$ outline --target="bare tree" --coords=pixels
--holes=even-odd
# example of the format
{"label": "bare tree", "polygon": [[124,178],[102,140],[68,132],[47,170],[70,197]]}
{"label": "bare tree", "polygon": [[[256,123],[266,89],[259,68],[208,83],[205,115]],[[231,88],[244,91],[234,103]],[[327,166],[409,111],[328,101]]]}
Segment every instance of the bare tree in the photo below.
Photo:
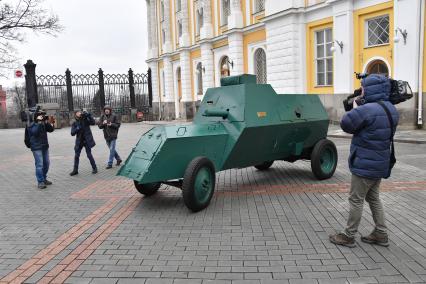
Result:
{"label": "bare tree", "polygon": [[42,7],[43,0],[14,0],[12,5],[9,0],[0,0],[0,76],[4,76],[3,72],[7,69],[13,68],[17,60],[17,53],[13,43],[23,42],[25,39],[25,33],[29,31],[37,33],[41,33],[55,36],[62,30],[62,26],[59,23],[59,18],[55,15],[52,14]]}

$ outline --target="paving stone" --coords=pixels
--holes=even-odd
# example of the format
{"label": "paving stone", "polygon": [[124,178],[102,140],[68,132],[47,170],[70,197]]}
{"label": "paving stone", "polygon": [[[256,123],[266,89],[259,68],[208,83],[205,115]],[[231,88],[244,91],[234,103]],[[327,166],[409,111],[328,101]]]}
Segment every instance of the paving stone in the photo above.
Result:
{"label": "paving stone", "polygon": [[[381,195],[385,209],[391,242],[390,248],[380,248],[359,242],[354,249],[338,247],[329,242],[328,235],[343,228],[348,214],[348,192],[350,177],[346,158],[349,153],[349,140],[335,139],[339,155],[339,162],[335,175],[327,181],[313,180],[309,162],[299,161],[292,163],[276,161],[269,171],[261,172],[252,167],[222,171],[217,174],[215,194],[208,208],[196,214],[189,212],[184,206],[180,189],[164,185],[154,197],[143,198],[135,191],[132,181],[115,176],[117,167],[107,171],[100,167],[108,153],[101,132],[94,128],[95,139],[99,144],[92,150],[100,169],[97,175],[90,174],[90,165],[83,156],[78,177],[70,177],[68,173],[72,164],[74,140],[69,134],[69,129],[59,129],[49,135],[51,164],[49,175],[54,184],[43,191],[36,190],[32,154],[22,147],[22,130],[0,130],[2,138],[0,174],[0,209],[0,279],[11,273],[42,250],[53,244],[70,229],[75,232],[82,221],[116,197],[117,201],[114,206],[79,233],[70,233],[65,239],[72,241],[66,245],[55,247],[54,258],[37,269],[27,282],[38,282],[45,274],[54,272],[60,262],[73,252],[80,250],[79,262],[75,262],[70,277],[64,279],[65,283],[234,283],[239,284],[262,283],[337,283],[341,281],[356,283],[426,282],[426,219],[421,212],[426,212],[426,145],[397,144],[398,161],[389,180],[382,180]],[[145,124],[122,124],[118,146],[119,155],[126,157],[142,133],[152,127]],[[360,228],[361,235],[368,234],[374,228],[371,214],[366,204]],[[136,200],[134,207],[112,228],[113,220],[117,220],[117,212],[124,212],[130,200]],[[102,235],[102,241],[92,243],[90,248],[81,246],[84,241]]]}

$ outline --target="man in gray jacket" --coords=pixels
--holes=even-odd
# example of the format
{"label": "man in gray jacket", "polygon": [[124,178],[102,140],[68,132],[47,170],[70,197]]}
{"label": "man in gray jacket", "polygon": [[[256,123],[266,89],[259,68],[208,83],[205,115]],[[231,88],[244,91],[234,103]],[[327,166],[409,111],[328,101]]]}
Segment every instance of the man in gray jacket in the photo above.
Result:
{"label": "man in gray jacket", "polygon": [[111,106],[104,106],[104,113],[101,117],[99,121],[98,127],[103,130],[104,136],[106,143],[109,148],[110,152],[108,160],[106,169],[111,169],[115,157],[116,160],[116,165],[118,166],[121,164],[122,160],[116,150],[116,141],[118,136],[118,132],[120,127],[120,121],[117,115],[113,114]]}

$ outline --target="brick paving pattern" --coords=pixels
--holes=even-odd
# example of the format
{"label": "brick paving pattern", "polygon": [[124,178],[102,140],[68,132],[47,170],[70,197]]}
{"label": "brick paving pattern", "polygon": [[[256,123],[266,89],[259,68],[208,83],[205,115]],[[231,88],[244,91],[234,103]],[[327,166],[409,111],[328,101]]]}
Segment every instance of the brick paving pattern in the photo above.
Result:
{"label": "brick paving pattern", "polygon": [[[228,170],[217,174],[217,191],[208,209],[195,214],[188,211],[183,203],[179,189],[163,186],[156,196],[145,198],[135,191],[131,181],[114,176],[117,169],[105,170],[107,151],[101,132],[93,128],[97,145],[93,152],[100,170],[97,175],[92,175],[88,160],[82,155],[79,175],[73,178],[68,175],[72,168],[73,142],[68,129],[61,129],[50,135],[51,168],[49,177],[55,183],[43,191],[36,189],[32,153],[23,146],[23,130],[1,130],[0,198],[0,283],[265,283],[426,283],[426,145],[396,143],[398,162],[391,178],[384,181],[381,188],[392,245],[388,248],[372,246],[358,241],[355,249],[334,246],[328,240],[328,235],[344,227],[348,211],[347,195],[350,177],[346,162],[350,141],[346,139],[334,139],[339,152],[339,165],[333,178],[323,181],[314,180],[309,162],[299,161],[294,163],[276,162],[269,171],[261,172],[251,168]],[[122,127],[119,136],[118,150],[121,156],[127,156],[137,140],[150,126],[143,124],[127,124]],[[366,205],[360,229],[360,234],[368,234],[372,228],[372,217]]]}

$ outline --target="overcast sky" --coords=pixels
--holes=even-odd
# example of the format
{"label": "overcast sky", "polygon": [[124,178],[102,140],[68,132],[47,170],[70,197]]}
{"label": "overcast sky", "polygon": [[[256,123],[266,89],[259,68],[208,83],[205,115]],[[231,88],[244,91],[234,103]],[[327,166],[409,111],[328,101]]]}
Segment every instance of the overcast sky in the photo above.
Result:
{"label": "overcast sky", "polygon": [[25,43],[17,45],[22,64],[28,59],[32,59],[37,65],[37,75],[63,73],[68,67],[74,74],[81,73],[95,73],[100,67],[107,73],[126,73],[130,67],[136,72],[147,72],[145,63],[147,46],[145,0],[44,0],[44,6],[59,16],[60,22],[66,29],[56,37],[29,34]]}

